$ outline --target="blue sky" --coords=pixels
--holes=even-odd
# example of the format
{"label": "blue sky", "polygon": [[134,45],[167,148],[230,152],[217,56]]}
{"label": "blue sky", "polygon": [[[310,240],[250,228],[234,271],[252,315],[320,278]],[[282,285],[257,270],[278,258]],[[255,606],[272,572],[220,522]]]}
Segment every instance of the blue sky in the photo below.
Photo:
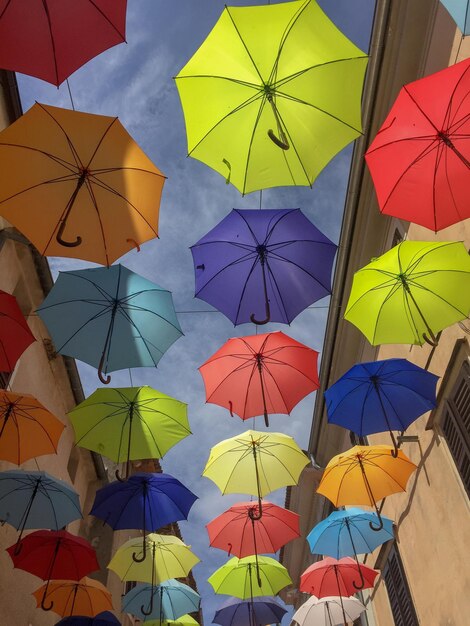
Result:
{"label": "blue sky", "polygon": [[[129,268],[172,291],[177,311],[207,310],[209,305],[194,299],[194,275],[189,248],[233,208],[258,208],[259,192],[243,197],[218,174],[199,162],[187,157],[185,127],[177,90],[172,79],[200,45],[224,8],[224,0],[128,0],[127,43],[106,51],[69,78],[76,109],[89,112],[117,116],[153,161],[167,176],[160,212],[160,239],[144,245],[140,253],[132,252],[121,260]],[[197,367],[231,336],[254,334],[253,325],[234,326],[220,313],[181,313],[179,317],[185,336],[176,342],[162,359],[157,369],[133,369],[133,385],[148,384],[189,404],[189,417],[193,434],[170,451],[162,461],[164,470],[176,476],[199,496],[188,521],[179,523],[184,537],[203,561],[193,570],[202,596],[205,624],[211,623],[215,610],[226,597],[215,595],[206,581],[208,576],[228,559],[223,552],[209,548],[205,524],[232,504],[247,496],[221,496],[217,486],[200,476],[212,445],[254,426],[252,419],[244,423],[219,407],[205,404],[204,388]],[[338,241],[351,152],[350,146],[334,159],[315,182],[313,188],[279,188],[263,192],[263,208],[300,208],[331,240]],[[363,50],[367,51],[374,0],[320,0],[320,4],[338,26]],[[289,328],[273,323],[262,329],[281,330],[321,352],[329,299],[325,299],[298,317]],[[271,429],[293,435],[301,447],[307,447],[314,398],[311,394],[294,409],[291,416],[272,416]],[[71,108],[66,86],[57,89],[37,79],[17,76],[25,112],[35,101]],[[79,363],[85,395],[92,393],[99,384],[95,369]],[[53,271],[87,267],[84,262],[65,259],[50,259]],[[129,372],[125,371],[112,374],[112,386],[130,386]],[[284,490],[269,495],[269,500],[283,504]],[[259,0],[233,2],[237,6],[259,4]],[[264,429],[261,418],[257,418],[256,429]]]}

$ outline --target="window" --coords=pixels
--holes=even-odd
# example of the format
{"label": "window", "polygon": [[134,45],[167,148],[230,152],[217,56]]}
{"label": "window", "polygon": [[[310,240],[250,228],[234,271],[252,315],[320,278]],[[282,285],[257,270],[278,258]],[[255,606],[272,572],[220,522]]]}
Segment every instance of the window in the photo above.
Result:
{"label": "window", "polygon": [[386,563],[383,570],[383,577],[387,590],[395,626],[418,626],[419,624],[408,584],[406,578],[402,562],[395,543],[390,549]]}
{"label": "window", "polygon": [[470,498],[470,366],[467,360],[463,362],[457,378],[448,397],[446,398],[444,410],[441,422],[441,428],[447,444],[468,495]]}

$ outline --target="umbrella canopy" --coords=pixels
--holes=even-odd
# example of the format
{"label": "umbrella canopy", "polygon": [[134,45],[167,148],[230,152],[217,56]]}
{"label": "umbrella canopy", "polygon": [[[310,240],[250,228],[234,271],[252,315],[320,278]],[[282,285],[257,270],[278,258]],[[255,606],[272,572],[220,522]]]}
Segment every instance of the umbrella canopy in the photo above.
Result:
{"label": "umbrella canopy", "polygon": [[127,467],[126,475],[129,476],[129,460],[163,457],[169,449],[191,433],[187,416],[187,405],[147,386],[133,388],[114,388],[97,390],[68,414],[74,428],[76,441],[79,446],[98,452],[118,463],[126,461]]}
{"label": "umbrella canopy", "polygon": [[0,518],[20,531],[17,545],[19,545],[23,531],[27,529],[48,528],[58,530],[73,521],[82,517],[78,494],[70,485],[42,471],[32,471],[13,470],[0,473]]}
{"label": "umbrella canopy", "polygon": [[[470,88],[470,58],[457,64],[403,87],[383,125],[365,155],[374,183],[380,208],[383,213],[419,224],[436,231],[470,217],[470,210],[467,198],[467,190],[470,184],[470,105],[468,101],[468,92]],[[462,9],[467,2],[461,1]]]}
{"label": "umbrella canopy", "polygon": [[256,502],[243,502],[235,504],[226,511],[206,525],[211,546],[223,550],[240,558],[256,554],[275,553],[284,545],[290,541],[300,536],[299,515],[293,512],[266,501],[262,501],[263,516],[259,517],[259,509]]}
{"label": "umbrella canopy", "polygon": [[236,325],[251,321],[258,324],[270,321],[289,323],[302,311],[311,304],[331,293],[331,278],[332,266],[337,247],[310,222],[299,209],[253,210],[235,209],[191,248],[196,274],[196,297],[201,298],[222,312]]}
{"label": "umbrella canopy", "polygon": [[360,329],[372,345],[392,343],[422,344],[427,341],[435,345],[437,332],[467,317],[470,313],[470,257],[462,242],[438,242],[404,241],[355,273],[350,296],[344,317]]}
{"label": "umbrella canopy", "polygon": [[161,535],[152,533],[146,536],[145,552],[142,548],[142,538],[131,539],[118,548],[108,566],[112,570],[124,581],[130,580],[151,583],[152,587],[172,578],[186,577],[191,569],[201,560],[177,537],[170,535]]}
{"label": "umbrella canopy", "polygon": [[[109,611],[113,610],[111,595],[103,584],[87,577],[85,577],[77,582],[66,580],[62,580],[52,581],[48,587],[45,599],[45,603],[48,605],[52,604],[52,610],[61,616],[78,616],[93,617],[103,612]],[[46,585],[43,585],[32,594],[36,599],[38,608],[41,607],[42,599]]]}
{"label": "umbrella canopy", "polygon": [[60,420],[51,413],[33,396],[26,394],[21,394],[0,390],[0,459],[19,465],[28,460],[41,455],[57,453],[58,443],[65,426]]}
{"label": "umbrella canopy", "polygon": [[88,61],[109,48],[125,41],[125,25],[127,0],[62,0],[34,0],[27,2],[23,0],[3,0],[1,4],[0,21],[0,67],[36,77],[58,86],[80,67]]}
{"label": "umbrella canopy", "polygon": [[[156,619],[160,621],[175,620],[186,614],[199,611],[201,598],[195,591],[188,586],[174,579],[169,579],[154,587],[148,585],[138,584],[125,595],[122,600],[122,612],[129,613],[144,621],[151,619]],[[153,609],[149,615],[145,612],[152,600],[153,595]]]}
{"label": "umbrella canopy", "polygon": [[175,620],[166,620],[162,621],[158,620],[145,620],[145,626],[199,626],[199,624],[192,616],[188,615],[184,615]]}
{"label": "umbrella canopy", "polygon": [[135,367],[156,366],[164,353],[182,334],[174,307],[171,293],[121,265],[116,265],[109,268],[97,268],[59,273],[59,277],[38,312],[50,332],[58,353],[74,357],[98,368],[99,379],[107,385],[111,377],[104,377],[103,372]]}
{"label": "umbrella canopy", "polygon": [[261,498],[276,489],[290,485],[297,484],[301,471],[309,462],[308,458],[291,437],[281,433],[271,433],[249,430],[244,433],[222,441],[212,448],[203,475],[212,480],[223,493],[245,493],[258,496],[258,514],[252,518],[260,517],[263,513]]}
{"label": "umbrella canopy", "polygon": [[0,214],[13,224],[34,243],[41,254],[48,255],[73,257],[108,265],[139,244],[157,236],[159,204],[165,177],[143,152],[116,118],[74,111],[36,103],[28,112],[0,133]]}
{"label": "umbrella canopy", "polygon": [[242,559],[235,557],[231,558],[228,562],[213,573],[208,580],[216,593],[231,595],[243,599],[274,595],[288,585],[293,584],[286,568],[273,558],[260,556],[257,563],[253,555]]}
{"label": "umbrella canopy", "polygon": [[36,339],[33,335],[27,324],[15,297],[5,292],[0,290],[0,372],[12,372],[18,360],[23,353]]}
{"label": "umbrella canopy", "polygon": [[360,601],[353,597],[345,598],[340,598],[333,596],[329,596],[319,599],[313,596],[303,603],[294,614],[292,620],[302,626],[309,626],[313,624],[316,626],[334,626],[342,623],[346,626],[346,622],[353,622],[367,609]]}
{"label": "umbrella canopy", "polygon": [[45,599],[47,594],[49,582],[56,579],[79,580],[88,574],[101,568],[97,560],[95,551],[88,542],[65,531],[55,531],[41,530],[30,534],[18,544],[12,546],[7,549],[15,568],[22,569],[47,581],[41,603],[41,608],[47,611],[52,609],[52,604],[46,606]]}
{"label": "umbrella canopy", "polygon": [[470,0],[441,0],[441,2],[447,10],[461,31],[463,36],[470,34]]}
{"label": "umbrella canopy", "polygon": [[314,0],[300,0],[271,6],[226,7],[207,39],[175,78],[185,115],[189,155],[205,163],[226,177],[243,193],[271,187],[289,185],[310,185],[332,157],[361,133],[361,96],[367,56],[343,35],[323,12]]}
{"label": "umbrella canopy", "polygon": [[266,425],[269,425],[268,414],[273,413],[289,414],[293,407],[304,397],[319,387],[317,367],[318,352],[280,332],[231,338],[199,368],[204,381],[207,402],[223,406],[244,419],[259,415],[264,415]]}
{"label": "umbrella canopy", "polygon": [[226,600],[216,612],[214,617],[213,622],[224,626],[246,626],[250,624],[253,626],[262,626],[270,624],[280,624],[287,611],[277,602],[273,598],[260,596],[246,601],[241,601],[237,598],[230,598]]}
{"label": "umbrella canopy", "polygon": [[403,431],[420,416],[436,406],[436,385],[439,377],[404,359],[389,359],[373,362],[356,364],[325,392],[328,417],[329,422],[345,427],[361,436],[380,432],[389,431],[396,449],[396,442],[391,430]]}
{"label": "umbrella canopy", "polygon": [[332,458],[325,469],[317,491],[333,502],[336,506],[352,504],[367,505],[375,508],[379,521],[379,526],[370,525],[373,530],[382,530],[384,522],[380,515],[376,502],[394,493],[405,491],[408,480],[412,473],[416,470],[416,466],[400,449],[394,457],[394,448],[389,446],[381,445],[373,446],[356,446]]}
{"label": "umbrella canopy", "polygon": [[[300,590],[320,598],[327,596],[350,596],[356,593],[357,589],[360,585],[358,574],[358,566],[355,560],[349,557],[345,557],[339,560],[334,559],[329,556],[309,566],[303,573],[300,578]],[[361,563],[359,566],[364,580],[364,588],[369,588],[373,587],[375,579],[380,573]]]}
{"label": "umbrella canopy", "polygon": [[78,616],[66,617],[59,621],[55,626],[120,626],[121,622],[109,611],[100,613],[94,617]]}

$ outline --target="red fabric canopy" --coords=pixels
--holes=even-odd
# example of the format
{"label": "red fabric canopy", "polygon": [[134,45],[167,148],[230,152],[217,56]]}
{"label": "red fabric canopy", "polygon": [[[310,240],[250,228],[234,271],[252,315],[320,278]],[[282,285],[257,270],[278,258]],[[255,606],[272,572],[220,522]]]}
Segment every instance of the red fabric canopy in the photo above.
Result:
{"label": "red fabric canopy", "polygon": [[28,326],[23,316],[15,297],[5,292],[0,291],[0,372],[12,372],[18,359],[28,346],[35,341],[35,339]]}
{"label": "red fabric canopy", "polygon": [[[374,581],[378,574],[377,571],[362,564],[358,565],[354,559],[347,557],[338,560],[330,557],[326,557],[308,567],[301,576],[300,590],[320,598],[327,596],[339,596],[348,597],[356,593],[359,588],[370,588],[374,586]],[[364,579],[364,584],[362,587],[358,566],[360,569]]]}

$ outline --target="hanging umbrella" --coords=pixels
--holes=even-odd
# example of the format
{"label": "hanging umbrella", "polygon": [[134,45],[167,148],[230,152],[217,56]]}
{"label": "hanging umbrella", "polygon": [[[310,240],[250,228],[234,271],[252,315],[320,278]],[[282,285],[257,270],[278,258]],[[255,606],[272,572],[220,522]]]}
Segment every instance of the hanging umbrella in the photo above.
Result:
{"label": "hanging umbrella", "polygon": [[[159,621],[176,620],[185,614],[199,611],[201,598],[195,591],[188,586],[174,579],[169,579],[152,588],[150,585],[138,584],[125,595],[122,599],[122,612],[129,613],[146,622],[150,619],[158,619]],[[149,617],[145,611],[151,601],[153,594],[153,609]]]}
{"label": "hanging umbrella", "polygon": [[127,0],[63,0],[56,2],[49,0],[10,0],[3,2],[0,16],[0,67],[36,77],[58,86],[74,72],[88,61],[109,48],[125,41],[125,25]]}
{"label": "hanging umbrella", "polygon": [[0,291],[0,372],[12,372],[18,360],[23,353],[36,339],[33,335],[27,324],[15,297],[1,290]]}
{"label": "hanging umbrella", "polygon": [[240,559],[236,557],[231,558],[228,562],[213,573],[208,580],[216,593],[231,595],[243,599],[273,595],[277,594],[280,590],[293,583],[286,568],[273,558],[263,556],[259,557],[257,565],[254,555]]}
{"label": "hanging umbrella", "polygon": [[392,430],[403,431],[420,416],[436,406],[436,385],[439,377],[404,359],[389,359],[373,362],[356,364],[325,392],[329,422],[345,427],[361,436],[382,432],[389,431],[395,450],[396,457],[397,445]]}
{"label": "hanging umbrella", "polygon": [[143,152],[116,118],[68,110],[37,103],[24,115],[0,133],[0,214],[13,224],[45,255],[73,257],[108,265],[139,244],[157,236],[158,212],[165,177]]}
{"label": "hanging umbrella", "polygon": [[260,519],[263,514],[262,497],[274,490],[285,486],[297,484],[301,472],[309,462],[308,458],[297,445],[293,438],[281,433],[269,433],[249,430],[244,433],[220,442],[212,448],[203,475],[212,480],[223,493],[247,493],[258,497],[258,515],[252,515],[251,519]]}
{"label": "hanging umbrella", "polygon": [[16,545],[18,550],[24,529],[50,528],[54,530],[58,530],[73,521],[82,517],[78,494],[70,485],[42,471],[32,471],[13,470],[0,473],[0,519],[9,524],[20,531]]}
{"label": "hanging umbrella", "polygon": [[206,396],[206,401],[226,408],[245,419],[258,415],[264,415],[265,423],[269,425],[268,414],[273,413],[288,414],[301,399],[319,387],[317,367],[318,352],[280,332],[231,338],[199,368],[204,381]]}
{"label": "hanging umbrella", "polygon": [[222,312],[236,325],[251,321],[257,324],[272,322],[290,323],[302,311],[311,304],[331,293],[331,271],[337,247],[310,222],[299,209],[253,210],[234,210],[191,248],[196,274],[196,297],[201,298]]}
{"label": "hanging umbrella", "polygon": [[240,558],[252,555],[268,553],[275,553],[288,542],[300,536],[299,515],[293,512],[266,501],[262,501],[263,516],[259,517],[259,508],[257,502],[241,502],[234,505],[206,525],[211,546],[224,550]]}
{"label": "hanging umbrella", "polygon": [[314,0],[301,0],[270,6],[226,7],[207,39],[175,78],[185,116],[189,155],[205,163],[223,175],[244,194],[259,189],[288,185],[311,185],[319,173],[338,152],[361,134],[361,96],[367,56],[343,35],[323,12]]}
{"label": "hanging umbrella", "polygon": [[403,87],[383,125],[365,155],[374,183],[380,208],[383,213],[422,225],[437,232],[442,229],[470,217],[470,211],[467,191],[470,184],[470,104],[468,100],[468,92],[470,88],[470,58]]}
{"label": "hanging umbrella", "polygon": [[184,615],[175,620],[162,620],[164,621],[156,620],[145,620],[145,626],[199,626],[199,624],[194,618],[189,615]]}
{"label": "hanging umbrella", "polygon": [[[126,462],[126,476],[129,476],[130,460],[163,457],[169,449],[191,433],[187,417],[187,405],[147,386],[132,388],[121,388],[99,389],[76,407],[68,415],[74,428],[76,441],[79,446],[95,451],[110,458],[117,463]],[[115,475],[120,478],[118,470]]]}
{"label": "hanging umbrella", "polygon": [[461,31],[463,36],[470,34],[470,0],[441,0],[441,2],[447,10]]}
{"label": "hanging umbrella", "polygon": [[344,317],[360,329],[372,345],[391,343],[405,343],[422,345],[426,341],[433,345],[437,343],[435,333],[467,317],[470,312],[470,257],[462,242],[432,242],[404,241],[355,273],[350,296]]}
{"label": "hanging umbrella", "polygon": [[54,286],[37,312],[49,329],[58,353],[74,357],[98,368],[99,379],[105,384],[110,383],[110,376],[104,377],[103,373],[125,368],[156,366],[164,353],[182,334],[173,304],[171,293],[119,264],[113,267],[61,272]]}
{"label": "hanging umbrella", "polygon": [[42,530],[31,533],[18,544],[7,548],[15,568],[21,569],[37,576],[46,582],[41,602],[41,608],[46,611],[53,609],[53,601],[46,606],[45,600],[51,580],[64,579],[78,581],[88,574],[101,568],[97,560],[95,551],[88,542],[65,531],[54,531]]}
{"label": "hanging umbrella", "polygon": [[121,622],[109,611],[105,611],[95,616],[97,617],[78,616],[66,617],[59,621],[55,626],[121,626]]}
{"label": "hanging umbrella", "polygon": [[197,497],[179,481],[168,474],[160,473],[139,473],[131,476],[124,482],[113,482],[98,490],[90,514],[101,519],[108,524],[115,530],[124,529],[139,529],[143,531],[143,559],[145,559],[146,538],[146,531],[155,531],[171,523],[187,519],[189,511]]}
{"label": "hanging umbrella", "polygon": [[[49,584],[45,599],[46,602],[52,603],[54,612],[62,616],[78,616],[93,617],[103,612],[109,611],[113,610],[111,594],[101,582],[85,577],[78,582],[66,580],[57,580],[53,581]],[[32,594],[36,599],[38,608],[41,607],[42,599],[46,585],[43,585]]]}
{"label": "hanging umbrella", "polygon": [[369,525],[375,523],[377,518],[374,514],[358,508],[350,508],[346,510],[334,511],[311,530],[307,537],[311,552],[315,554],[327,555],[337,559],[347,556],[354,557],[358,566],[358,572],[362,580],[358,584],[353,580],[353,586],[357,589],[362,589],[364,585],[363,577],[357,555],[372,552],[383,543],[394,539],[393,526],[393,521],[386,517],[382,517],[383,529],[374,532]]}
{"label": "hanging umbrella", "polygon": [[333,502],[337,506],[354,504],[374,507],[379,521],[379,527],[370,522],[370,528],[377,531],[383,529],[384,523],[376,503],[380,500],[394,493],[404,491],[409,478],[416,469],[416,465],[399,449],[396,458],[392,453],[395,449],[389,446],[381,445],[373,446],[356,446],[332,458],[325,469],[317,491]]}
{"label": "hanging umbrella", "polygon": [[26,394],[21,394],[0,390],[0,459],[19,465],[32,458],[43,455],[57,453],[58,443],[65,426],[60,420],[51,413],[33,396]]}
{"label": "hanging umbrella", "polygon": [[342,623],[346,626],[346,622],[355,622],[367,608],[360,601],[353,597],[346,598],[329,596],[319,599],[314,596],[312,596],[298,608],[291,619],[301,626],[308,626],[314,624],[317,626],[335,626]]}
{"label": "hanging umbrella", "polygon": [[242,601],[232,597],[226,600],[216,612],[212,622],[225,626],[262,626],[272,624],[280,624],[283,617],[287,612],[274,598],[260,596],[248,601]]}

